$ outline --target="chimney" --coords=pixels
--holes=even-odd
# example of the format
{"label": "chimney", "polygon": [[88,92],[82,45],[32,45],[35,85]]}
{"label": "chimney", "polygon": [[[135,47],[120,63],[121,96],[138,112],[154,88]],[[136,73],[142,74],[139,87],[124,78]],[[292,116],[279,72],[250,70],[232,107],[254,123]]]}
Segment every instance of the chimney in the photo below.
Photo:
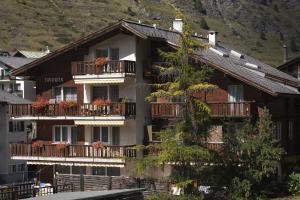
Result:
{"label": "chimney", "polygon": [[286,63],[288,59],[288,56],[287,45],[283,45],[283,62]]}
{"label": "chimney", "polygon": [[176,18],[173,22],[173,30],[175,30],[181,33],[183,32],[183,20],[181,19]]}
{"label": "chimney", "polygon": [[45,53],[48,53],[46,54],[50,53],[50,51],[47,45],[46,48]]}
{"label": "chimney", "polygon": [[218,32],[216,31],[210,31],[209,30],[208,35],[209,44],[214,46],[217,45],[218,41],[217,36]]}

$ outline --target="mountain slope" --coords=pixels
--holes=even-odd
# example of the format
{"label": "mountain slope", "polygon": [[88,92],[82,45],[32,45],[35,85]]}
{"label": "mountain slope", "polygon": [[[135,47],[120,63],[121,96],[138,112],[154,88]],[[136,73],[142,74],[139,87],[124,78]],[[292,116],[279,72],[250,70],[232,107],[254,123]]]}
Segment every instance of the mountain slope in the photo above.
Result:
{"label": "mountain slope", "polygon": [[[204,35],[207,31],[201,28],[204,18],[210,29],[219,31],[220,35],[220,40],[237,49],[243,52],[254,56],[272,65],[278,65],[282,60],[282,51],[281,46],[285,43],[289,45],[294,39],[296,46],[300,46],[300,6],[297,0],[179,0],[63,0],[2,0],[0,10],[0,48],[14,49],[14,48],[39,50],[48,46],[53,50],[77,38],[97,30],[103,27],[113,23],[120,19],[124,18],[134,20],[141,20],[145,23],[153,24],[154,23],[167,28],[171,26],[171,23],[178,9],[184,12],[187,16],[194,30]],[[300,54],[300,52],[290,52],[290,57]]]}

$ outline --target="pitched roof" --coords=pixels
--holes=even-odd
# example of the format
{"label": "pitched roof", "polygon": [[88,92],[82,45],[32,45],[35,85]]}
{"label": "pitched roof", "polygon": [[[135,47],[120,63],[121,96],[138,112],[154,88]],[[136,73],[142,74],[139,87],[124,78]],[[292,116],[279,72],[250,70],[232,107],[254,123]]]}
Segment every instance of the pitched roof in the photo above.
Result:
{"label": "pitched roof", "polygon": [[32,59],[20,57],[3,56],[0,56],[0,63],[1,63],[8,67],[15,69],[19,68],[35,60],[36,59]]}
{"label": "pitched roof", "polygon": [[299,63],[300,63],[300,56],[296,57],[294,59],[290,60],[289,61],[284,63],[281,65],[276,68],[281,70],[284,69],[285,69],[294,64]]}
{"label": "pitched roof", "polygon": [[10,104],[28,104],[32,102],[26,99],[24,99],[15,95],[8,93],[4,91],[0,90],[0,102],[4,102]]}
{"label": "pitched roof", "polygon": [[[246,83],[262,90],[272,95],[285,94],[289,95],[292,94],[300,94],[298,91],[300,84],[299,80],[249,56],[245,55],[238,57],[231,53],[231,49],[222,44],[219,44],[211,48],[204,50],[198,50],[194,52],[195,58],[212,66],[218,70],[222,71]],[[126,20],[123,20],[113,25],[107,27],[99,31],[91,34],[65,46],[19,69],[14,71],[14,74],[19,74],[43,63],[77,47],[91,42],[103,35],[108,33],[111,31],[119,29],[120,31],[125,29],[130,32],[144,39],[158,39],[166,41],[170,45],[176,47],[180,46],[180,40],[181,36],[179,32],[143,24]],[[207,42],[208,42],[206,38],[198,37],[194,38]]]}
{"label": "pitched roof", "polygon": [[35,51],[21,50],[17,50],[17,53],[16,51],[15,56],[19,54],[24,56],[26,58],[35,59],[40,58],[48,54],[46,51]]}

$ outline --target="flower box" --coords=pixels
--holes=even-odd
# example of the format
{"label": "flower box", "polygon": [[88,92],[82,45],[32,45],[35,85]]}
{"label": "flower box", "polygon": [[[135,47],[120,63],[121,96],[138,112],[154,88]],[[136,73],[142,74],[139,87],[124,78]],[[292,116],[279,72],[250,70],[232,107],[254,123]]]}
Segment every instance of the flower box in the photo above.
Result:
{"label": "flower box", "polygon": [[56,145],[56,149],[59,150],[64,150],[70,145],[67,143],[59,143],[57,144]]}
{"label": "flower box", "polygon": [[97,66],[101,66],[107,63],[107,59],[104,57],[100,57],[95,60],[95,65]]}
{"label": "flower box", "polygon": [[94,142],[92,145],[94,149],[98,150],[99,149],[103,149],[104,148],[104,144],[100,141],[96,141],[98,142]]}

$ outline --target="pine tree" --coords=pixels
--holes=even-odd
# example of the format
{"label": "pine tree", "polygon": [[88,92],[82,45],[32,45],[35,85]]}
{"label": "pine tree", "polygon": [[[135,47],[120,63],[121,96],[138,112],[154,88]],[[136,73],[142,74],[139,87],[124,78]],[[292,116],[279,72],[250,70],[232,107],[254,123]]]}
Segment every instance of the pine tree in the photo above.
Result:
{"label": "pine tree", "polygon": [[[196,180],[201,176],[201,172],[204,167],[204,163],[210,162],[212,156],[205,143],[208,134],[210,123],[209,117],[210,109],[205,103],[193,96],[197,92],[212,90],[217,87],[208,83],[212,71],[206,66],[197,66],[191,64],[191,56],[195,48],[205,48],[205,46],[192,39],[188,26],[184,23],[184,30],[181,36],[181,46],[174,52],[167,52],[159,50],[159,54],[165,62],[164,66],[159,66],[160,76],[167,77],[165,81],[159,84],[155,84],[156,90],[150,94],[147,100],[152,101],[158,97],[168,99],[178,97],[184,101],[181,104],[181,118],[175,121],[175,126],[166,129],[160,132],[160,137],[161,143],[150,145],[143,147],[150,151],[152,150],[159,151],[159,154],[155,155],[150,154],[137,161],[137,166],[138,172],[142,172],[148,168],[153,168],[172,163],[173,169],[171,175],[166,179],[180,187],[184,188],[186,193],[191,193],[191,183]],[[168,77],[175,77],[172,81]]]}
{"label": "pine tree", "polygon": [[225,148],[220,157],[220,159],[224,164],[220,171],[222,171],[221,175],[227,174],[228,183],[221,183],[227,185],[230,189],[229,199],[247,198],[255,196],[259,196],[261,191],[266,187],[266,183],[276,174],[278,165],[281,159],[283,151],[273,133],[273,127],[270,114],[265,108],[263,114],[255,126],[253,126],[250,122],[246,123],[240,131],[227,133],[225,137]]}

